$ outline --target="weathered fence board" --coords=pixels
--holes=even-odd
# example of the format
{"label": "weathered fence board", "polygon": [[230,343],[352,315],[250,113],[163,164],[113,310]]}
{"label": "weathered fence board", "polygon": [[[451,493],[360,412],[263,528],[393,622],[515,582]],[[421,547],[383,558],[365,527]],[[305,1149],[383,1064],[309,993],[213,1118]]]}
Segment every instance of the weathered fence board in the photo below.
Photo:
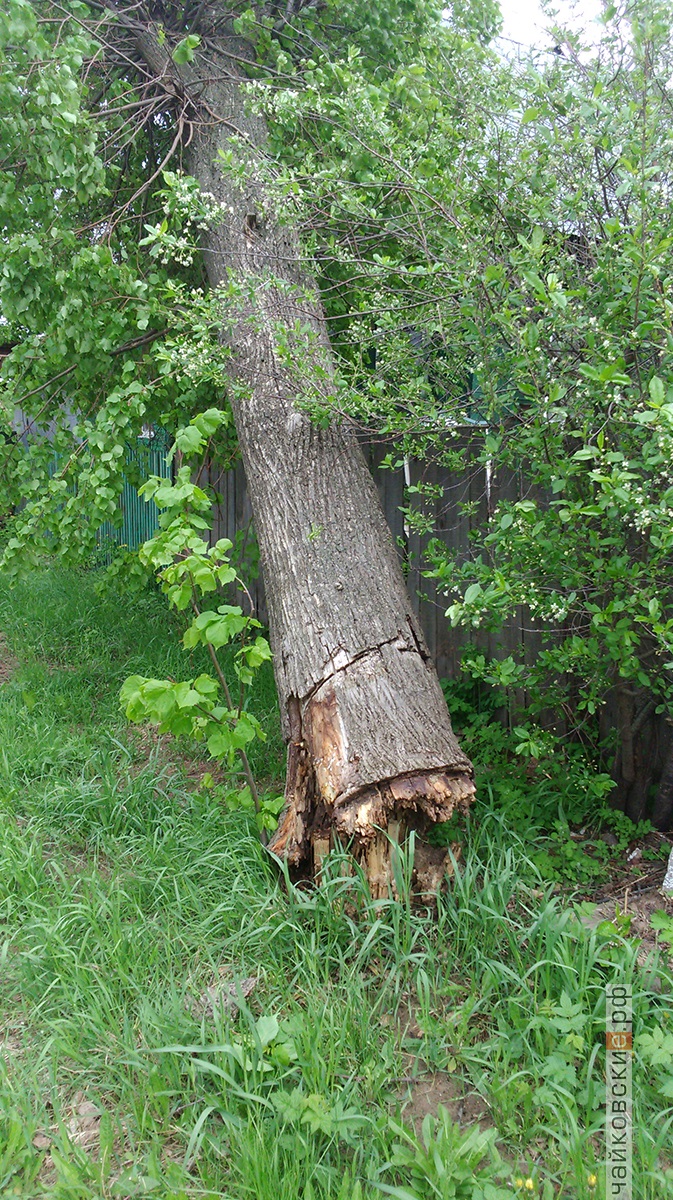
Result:
{"label": "weathered fence board", "polygon": [[[411,461],[394,469],[380,467],[390,450],[390,443],[370,441],[362,446],[379,491],[382,507],[397,546],[412,601],[440,675],[451,678],[459,675],[461,654],[467,644],[474,645],[487,656],[502,656],[515,651],[528,638],[532,640],[531,654],[539,643],[539,634],[526,628],[522,611],[497,637],[484,630],[452,629],[445,613],[448,601],[437,588],[436,581],[424,577],[426,548],[430,537],[437,538],[461,558],[469,553],[471,532],[482,527],[499,498],[516,499],[520,496],[519,481],[511,472],[507,478],[489,477],[484,465],[477,462],[476,439],[473,452],[466,443],[466,465],[463,470],[452,471],[438,463]],[[249,539],[252,519],[243,468],[240,461],[228,470],[211,463],[200,475],[200,484],[212,486],[218,498],[215,505],[211,544],[223,537],[229,538],[240,551]],[[429,485],[438,490],[436,495],[418,497],[418,506],[426,513],[431,534],[420,533],[404,517],[405,489],[409,486]],[[248,578],[243,565],[243,574],[259,619],[264,623],[267,618],[262,577]]]}
{"label": "weathered fence board", "polygon": [[[492,473],[479,459],[480,435],[475,431],[465,436],[463,465],[457,472],[435,461],[409,461],[391,470],[380,465],[390,452],[390,443],[368,442],[362,446],[378,489],[382,507],[398,549],[407,584],[429,648],[441,677],[458,678],[462,654],[469,644],[492,660],[512,655],[532,666],[542,645],[542,631],[521,607],[497,634],[484,629],[452,629],[445,612],[448,602],[434,580],[423,576],[428,539],[437,538],[462,561],[469,555],[471,539],[477,529],[482,531],[501,500],[535,499],[544,504],[545,497],[533,490],[521,471],[502,470]],[[603,765],[618,781],[613,800],[636,821],[649,813],[662,828],[670,818],[670,799],[653,799],[655,787],[671,754],[672,732],[665,715],[650,717],[639,738],[638,753],[650,757],[636,791],[621,786],[618,760],[611,761],[609,749]],[[216,468],[210,468],[209,479],[221,498],[214,511],[213,540],[226,536],[236,543],[237,534],[251,527],[251,515],[243,469],[240,463],[218,478]],[[538,715],[541,723],[559,734],[577,738],[576,719],[567,720],[565,711],[549,708]],[[611,744],[610,731],[618,724],[614,691],[610,692],[601,713],[601,732],[607,748]],[[266,621],[263,584],[260,577],[249,581],[251,597],[260,620]],[[420,532],[404,514],[410,500],[426,514],[428,533]],[[529,697],[524,687],[511,694],[515,711],[500,713],[506,721],[527,705]],[[406,490],[429,484],[428,495]],[[238,602],[247,604],[242,594]]]}

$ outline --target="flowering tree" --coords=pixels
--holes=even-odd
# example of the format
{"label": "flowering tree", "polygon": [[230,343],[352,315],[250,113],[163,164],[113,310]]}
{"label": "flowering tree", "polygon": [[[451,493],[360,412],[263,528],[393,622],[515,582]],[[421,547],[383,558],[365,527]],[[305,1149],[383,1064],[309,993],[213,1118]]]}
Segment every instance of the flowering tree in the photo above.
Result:
{"label": "flowering tree", "polygon": [[[673,664],[671,592],[673,404],[670,252],[673,230],[670,4],[646,0],[606,10],[598,40],[556,29],[556,51],[515,63],[486,54],[475,44],[462,56],[426,47],[412,68],[407,62],[375,89],[357,65],[307,69],[300,94],[274,94],[279,156],[290,179],[303,181],[304,217],[323,270],[348,383],[339,397],[344,409],[395,440],[391,464],[410,454],[459,466],[468,428],[471,460],[486,469],[497,502],[499,479],[519,480],[519,498],[492,504],[466,555],[452,555],[440,539],[431,540],[427,568],[447,595],[447,615],[452,624],[499,631],[522,609],[541,640],[539,653],[491,663],[475,653],[468,663],[474,676],[527,693],[532,714],[552,711],[571,736],[612,755],[616,803],[637,820],[649,810],[662,825],[673,816],[673,760],[667,752]],[[419,485],[409,497],[408,521],[430,536],[437,490]],[[653,783],[658,789],[653,809],[647,807]]]}

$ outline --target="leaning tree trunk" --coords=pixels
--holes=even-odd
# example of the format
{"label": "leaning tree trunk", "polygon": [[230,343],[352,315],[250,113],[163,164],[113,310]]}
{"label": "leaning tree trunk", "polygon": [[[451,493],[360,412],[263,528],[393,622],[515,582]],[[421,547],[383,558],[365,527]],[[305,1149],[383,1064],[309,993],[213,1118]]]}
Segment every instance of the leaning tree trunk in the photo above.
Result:
{"label": "leaning tree trunk", "polygon": [[[456,742],[443,693],[410,604],[396,552],[373,481],[352,429],[344,422],[316,424],[297,402],[308,393],[329,402],[336,389],[332,359],[316,283],[304,265],[296,228],[278,218],[263,179],[261,150],[267,134],[262,120],[248,112],[241,79],[224,56],[181,71],[182,84],[197,114],[188,153],[191,172],[222,207],[223,223],[205,235],[205,263],[212,288],[225,284],[239,296],[236,311],[226,316],[224,336],[232,351],[232,405],[260,548],[281,716],[288,752],[285,806],[269,849],[292,865],[317,869],[325,850],[336,843],[351,847],[365,865],[374,895],[386,894],[389,879],[386,832],[448,820],[457,806],[467,806],[474,792],[472,766]],[[217,151],[230,149],[232,133],[238,134],[237,153],[247,166],[244,184],[228,173]],[[145,58],[156,71],[162,54],[145,42]]]}

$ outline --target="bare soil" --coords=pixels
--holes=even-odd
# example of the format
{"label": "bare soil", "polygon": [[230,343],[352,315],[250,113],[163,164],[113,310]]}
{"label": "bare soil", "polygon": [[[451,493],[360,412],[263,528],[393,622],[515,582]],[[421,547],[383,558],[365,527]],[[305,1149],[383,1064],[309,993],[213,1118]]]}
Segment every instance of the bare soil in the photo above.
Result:
{"label": "bare soil", "polygon": [[460,1072],[451,1073],[429,1069],[422,1059],[410,1054],[406,1056],[408,1067],[400,1094],[404,1119],[420,1137],[423,1119],[428,1115],[436,1116],[440,1104],[447,1110],[452,1121],[463,1128],[476,1124],[482,1129],[493,1125],[488,1106],[482,1096],[472,1088]]}
{"label": "bare soil", "polygon": [[174,766],[178,773],[196,787],[200,786],[204,775],[208,773],[216,784],[224,782],[226,777],[225,773],[215,760],[208,758],[192,757],[184,753],[175,738],[169,734],[160,734],[155,727],[147,725],[134,725],[129,727],[126,733],[134,759],[132,770],[136,774],[145,767],[151,758],[161,767]]}
{"label": "bare soil", "polygon": [[[656,934],[651,925],[651,917],[657,910],[673,914],[673,896],[662,891],[671,841],[671,835],[653,832],[629,844],[623,858],[610,865],[608,879],[584,897],[596,905],[595,910],[581,918],[588,928],[594,928],[604,921],[614,920],[617,913],[632,917],[628,935],[641,941],[639,960],[642,964],[658,944]],[[646,855],[666,851],[666,858],[649,859]]]}
{"label": "bare soil", "polygon": [[18,661],[11,652],[4,633],[0,630],[0,687],[12,679],[16,672],[18,667]]}

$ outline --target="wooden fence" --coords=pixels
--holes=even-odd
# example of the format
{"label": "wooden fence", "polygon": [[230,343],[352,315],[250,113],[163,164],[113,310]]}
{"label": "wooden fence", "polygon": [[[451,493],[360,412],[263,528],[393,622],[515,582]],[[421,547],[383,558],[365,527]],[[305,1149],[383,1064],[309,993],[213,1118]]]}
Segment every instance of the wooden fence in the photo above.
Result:
{"label": "wooden fence", "polygon": [[[532,665],[542,645],[542,635],[525,610],[520,608],[497,635],[481,629],[452,629],[445,612],[449,602],[433,580],[424,577],[424,554],[429,536],[440,540],[461,560],[469,554],[472,531],[483,529],[500,500],[544,499],[519,472],[492,472],[479,459],[481,432],[473,429],[457,447],[464,451],[461,469],[453,471],[436,462],[410,462],[394,470],[380,467],[392,448],[389,443],[364,442],[363,449],[379,491],[382,507],[397,545],[410,596],[441,678],[459,677],[461,653],[469,643],[489,658],[503,658],[510,654]],[[608,747],[616,741],[609,735],[621,727],[618,690],[613,687],[608,694],[597,718],[606,752],[601,767],[611,773],[617,785],[610,801],[636,821],[650,815],[660,829],[673,827],[673,793],[665,781],[673,772],[673,730],[665,715],[650,711],[633,744],[634,770],[625,773],[620,752],[615,759]],[[213,539],[228,537],[243,549],[252,542],[252,518],[243,469],[241,465],[223,472],[211,465],[207,480],[222,498],[214,511]],[[429,535],[420,534],[405,520],[404,507],[408,500],[407,488],[426,484],[426,495],[412,494],[428,517]],[[559,710],[548,709],[539,714],[540,722],[557,733],[577,739],[576,722]],[[260,576],[250,581],[251,598],[263,623],[266,619],[263,585]],[[510,695],[516,711],[528,704],[525,687]],[[503,721],[517,715],[501,710]],[[636,701],[645,705],[648,697]]]}
{"label": "wooden fence", "polygon": [[[477,461],[478,435],[464,440],[465,464],[462,470],[452,471],[437,463],[412,461],[396,469],[382,469],[381,463],[391,450],[389,442],[363,442],[363,449],[378,488],[381,504],[397,546],[412,602],[440,676],[452,678],[459,674],[461,653],[467,644],[475,645],[489,657],[501,657],[523,648],[526,655],[534,655],[539,645],[539,635],[519,613],[498,636],[482,630],[452,629],[444,613],[449,602],[438,590],[435,581],[423,577],[424,553],[428,539],[409,526],[404,516],[406,486],[430,485],[431,494],[419,502],[428,517],[433,537],[440,540],[461,558],[467,556],[472,530],[481,528],[499,500],[520,498],[523,494],[519,479],[512,475],[500,477],[491,474]],[[209,484],[221,498],[214,511],[212,541],[226,537],[248,548],[252,540],[252,517],[243,468],[240,462],[232,469],[221,469],[214,463],[200,477],[200,484]],[[266,620],[263,583],[259,576],[248,583],[259,619]]]}

